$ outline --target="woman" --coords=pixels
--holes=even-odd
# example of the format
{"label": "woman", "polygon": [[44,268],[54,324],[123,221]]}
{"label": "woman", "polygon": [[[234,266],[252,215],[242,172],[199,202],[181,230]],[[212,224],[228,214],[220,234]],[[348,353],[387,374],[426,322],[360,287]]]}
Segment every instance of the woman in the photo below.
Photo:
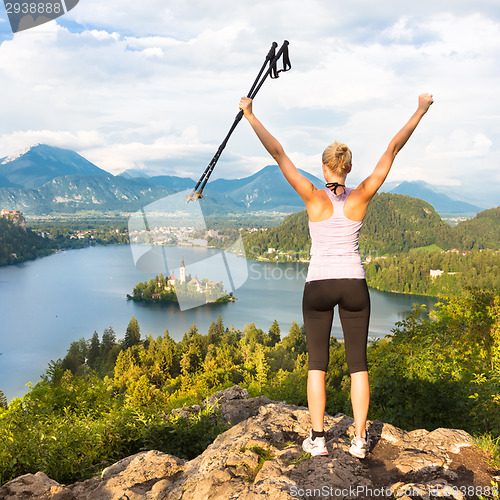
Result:
{"label": "woman", "polygon": [[385,180],[397,154],[406,143],[433,101],[431,94],[421,94],[418,100],[418,108],[407,123],[392,140],[371,174],[356,189],[346,188],[345,183],[346,176],[351,170],[351,151],[343,144],[335,143],[327,147],[322,158],[326,189],[318,189],[298,171],[277,140],[269,133],[252,112],[252,100],[244,96],[240,101],[239,106],[263,145],[278,164],[286,179],[304,201],[309,218],[309,227],[312,240],[311,258],[303,296],[303,311],[309,358],[308,365],[307,397],[312,427],[310,435],[303,443],[303,449],[312,455],[327,455],[324,434],[324,415],[326,399],[325,376],[328,364],[329,343],[334,308],[337,304],[343,331],[347,363],[351,377],[351,397],[355,426],[355,434],[349,451],[353,456],[364,458],[368,448],[368,437],[366,427],[370,393],[366,353],[370,308],[370,299],[358,247],[359,232],[370,201]]}

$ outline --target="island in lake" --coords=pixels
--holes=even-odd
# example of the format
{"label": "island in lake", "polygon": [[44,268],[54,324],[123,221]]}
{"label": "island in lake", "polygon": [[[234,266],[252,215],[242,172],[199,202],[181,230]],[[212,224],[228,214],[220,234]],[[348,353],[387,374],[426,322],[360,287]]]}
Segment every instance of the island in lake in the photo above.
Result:
{"label": "island in lake", "polygon": [[186,275],[186,270],[183,257],[179,271],[179,276],[178,280],[172,271],[168,278],[161,274],[156,276],[148,281],[140,282],[133,288],[132,295],[127,294],[127,299],[139,301],[163,303],[176,303],[181,296],[184,300],[191,299],[208,303],[220,303],[233,302],[238,299],[234,297],[233,292],[228,293],[224,289],[223,281],[216,283],[207,279],[199,280],[196,275],[193,279],[191,275]]}

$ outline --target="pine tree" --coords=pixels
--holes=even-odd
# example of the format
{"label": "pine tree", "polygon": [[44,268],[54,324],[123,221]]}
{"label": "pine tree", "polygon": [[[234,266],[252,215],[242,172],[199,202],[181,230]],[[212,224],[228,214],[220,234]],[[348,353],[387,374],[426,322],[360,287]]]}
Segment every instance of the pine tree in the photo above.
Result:
{"label": "pine tree", "polygon": [[88,366],[92,369],[95,367],[97,359],[99,358],[100,352],[101,347],[99,337],[95,330],[90,343],[88,351],[87,358],[87,362]]}
{"label": "pine tree", "polygon": [[100,354],[98,359],[95,364],[95,368],[102,377],[107,376],[113,376],[114,365],[121,348],[120,344],[117,343],[116,339],[116,335],[113,329],[110,327],[104,330],[100,347]]}
{"label": "pine tree", "polygon": [[276,319],[275,319],[269,330],[268,334],[269,336],[270,346],[272,347],[279,343],[281,339],[280,336],[280,328],[278,323]]}
{"label": "pine tree", "polygon": [[106,359],[106,357],[116,344],[116,335],[112,327],[110,327],[105,329],[102,336],[101,349],[101,357]]}
{"label": "pine tree", "polygon": [[217,322],[213,322],[209,328],[207,341],[209,345],[218,345],[220,342],[225,331],[223,324],[221,315],[218,316]]}
{"label": "pine tree", "polygon": [[61,366],[63,370],[70,370],[74,374],[80,374],[84,366],[87,356],[88,349],[87,345],[87,341],[83,338],[79,339],[81,340],[71,342],[69,350],[67,354],[63,360]]}
{"label": "pine tree", "polygon": [[289,333],[283,340],[282,343],[286,349],[293,353],[297,354],[306,353],[307,347],[305,336],[302,330],[299,326],[295,320],[291,326]]}
{"label": "pine tree", "polygon": [[7,399],[5,395],[1,389],[0,390],[0,408],[2,408],[7,409],[8,405],[7,403]]}
{"label": "pine tree", "polygon": [[139,325],[135,317],[133,315],[129,322],[122,345],[125,350],[135,345],[139,344],[141,340],[140,337],[140,332]]}
{"label": "pine tree", "polygon": [[256,380],[258,383],[260,392],[262,390],[262,386],[267,382],[267,378],[269,371],[269,365],[266,359],[265,354],[264,347],[260,344],[256,346],[255,356]]}
{"label": "pine tree", "polygon": [[123,390],[128,387],[142,375],[140,366],[138,366],[135,362],[134,356],[131,349],[120,351],[114,369],[114,385]]}

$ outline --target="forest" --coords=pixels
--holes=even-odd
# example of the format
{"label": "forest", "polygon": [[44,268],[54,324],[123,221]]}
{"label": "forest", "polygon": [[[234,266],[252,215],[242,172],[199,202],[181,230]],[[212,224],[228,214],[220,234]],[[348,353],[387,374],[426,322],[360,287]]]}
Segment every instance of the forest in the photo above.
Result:
{"label": "forest", "polygon": [[[458,295],[465,286],[493,290],[500,290],[500,207],[483,211],[471,219],[463,221],[453,227],[442,221],[431,205],[421,200],[403,195],[383,193],[375,196],[366,217],[360,234],[359,245],[361,255],[365,262],[366,275],[369,286],[385,291],[437,296]],[[310,243],[307,212],[303,211],[287,217],[279,227],[246,232],[243,236],[247,258],[277,262],[304,261],[310,259]],[[439,276],[431,277],[431,270],[444,271]]]}
{"label": "forest", "polygon": [[[443,297],[460,295],[463,290],[468,287],[477,287],[484,290],[500,290],[500,252],[489,250],[462,252],[457,251],[435,252],[417,251],[413,250],[406,254],[399,254],[373,260],[365,265],[367,282],[369,286],[384,291]],[[436,276],[431,276],[431,271],[437,271]]]}
{"label": "forest", "polygon": [[128,233],[124,222],[100,221],[93,220],[85,221],[66,221],[30,223],[31,228],[27,227],[21,214],[21,223],[17,220],[12,220],[6,217],[0,217],[0,266],[19,263],[48,255],[58,250],[81,248],[91,245],[128,244]]}
{"label": "forest", "polygon": [[[241,331],[224,325],[221,316],[202,334],[194,323],[179,342],[174,341],[167,331],[161,336],[142,335],[137,321],[133,316],[121,340],[110,326],[100,335],[95,331],[90,338],[72,342],[64,359],[51,361],[41,378],[24,397],[12,400],[8,405],[0,392],[0,484],[28,472],[43,471],[59,482],[67,483],[91,477],[118,460],[142,450],[155,449],[188,459],[195,458],[227,425],[214,418],[218,408],[209,406],[190,418],[180,417],[173,409],[200,402],[215,391],[237,384],[247,389],[250,396],[265,395],[271,399],[306,406],[307,355],[304,329],[295,321],[288,332],[282,332],[276,320],[264,331],[251,322]],[[423,307],[416,305],[408,318],[396,324],[391,336],[371,343],[368,350],[372,395],[369,417],[406,429],[447,427],[463,429],[473,434],[479,443],[500,443],[500,294],[471,288],[460,296],[439,304],[431,319]],[[349,378],[342,341],[332,338],[330,344],[330,362],[327,373],[327,413],[350,413]]]}
{"label": "forest", "polygon": [[[382,256],[407,252],[413,249],[457,250],[464,251],[488,249],[500,250],[500,206],[479,213],[473,218],[461,222],[453,227],[443,221],[431,205],[422,200],[404,195],[382,193],[376,195],[371,203],[360,233],[359,246],[362,255]],[[309,256],[310,244],[307,213],[305,210],[286,217],[279,227],[261,229],[243,234],[247,256],[260,257],[267,256],[269,247],[298,259],[300,252],[305,252]]]}
{"label": "forest", "polygon": [[5,217],[0,217],[0,266],[17,263],[43,256],[48,255],[53,251],[50,242],[37,234],[33,231],[25,227],[24,223],[20,223],[17,221],[13,221]]}

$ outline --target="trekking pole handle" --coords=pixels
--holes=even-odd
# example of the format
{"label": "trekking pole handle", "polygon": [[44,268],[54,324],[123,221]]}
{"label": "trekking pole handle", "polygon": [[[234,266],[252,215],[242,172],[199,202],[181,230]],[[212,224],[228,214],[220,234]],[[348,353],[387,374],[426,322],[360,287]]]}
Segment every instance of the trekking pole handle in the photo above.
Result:
{"label": "trekking pole handle", "polygon": [[277,42],[273,42],[271,48],[268,53],[265,59],[271,61],[275,56],[275,51],[278,46]]}

